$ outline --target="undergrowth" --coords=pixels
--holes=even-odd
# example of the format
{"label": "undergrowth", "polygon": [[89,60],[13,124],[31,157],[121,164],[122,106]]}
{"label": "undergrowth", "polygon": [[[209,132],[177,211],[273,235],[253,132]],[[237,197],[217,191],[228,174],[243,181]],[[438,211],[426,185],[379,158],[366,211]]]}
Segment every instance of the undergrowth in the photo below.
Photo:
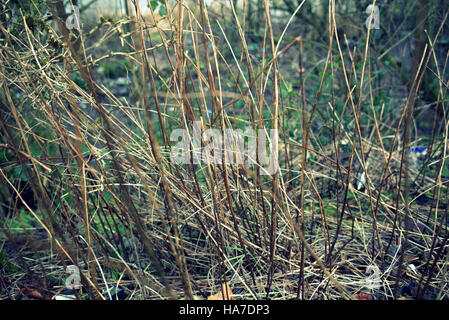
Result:
{"label": "undergrowth", "polygon": [[[325,1],[321,33],[296,26],[308,4],[297,3],[280,17],[273,14],[269,1],[259,1],[259,20],[248,22],[248,2],[228,1],[221,16],[200,1],[150,1],[145,15],[130,0],[128,16],[81,15],[81,30],[66,28],[67,17],[62,0],[35,0],[22,4],[9,3],[0,8],[0,77],[1,81],[0,112],[1,137],[0,152],[0,298],[16,298],[23,285],[39,288],[47,299],[63,291],[67,265],[75,265],[80,269],[82,286],[75,294],[81,299],[108,298],[111,285],[125,289],[129,299],[203,299],[220,290],[221,283],[228,282],[236,299],[351,299],[363,291],[376,299],[409,298],[447,299],[448,292],[448,181],[447,50],[447,12],[417,48],[410,69],[401,68],[393,55],[395,38],[385,30],[364,29],[363,18],[352,33],[343,10],[332,1]],[[179,140],[170,139],[174,129],[186,129],[192,137],[197,122],[201,129],[274,131],[277,136],[278,171],[265,176],[259,157],[243,164],[219,162],[176,163],[171,156],[173,152],[189,153],[189,147],[178,148]],[[274,145],[273,141],[258,147],[268,149]],[[235,145],[231,145],[233,157],[239,155]],[[379,271],[373,279],[371,270]],[[376,287],[368,285],[374,278]]]}

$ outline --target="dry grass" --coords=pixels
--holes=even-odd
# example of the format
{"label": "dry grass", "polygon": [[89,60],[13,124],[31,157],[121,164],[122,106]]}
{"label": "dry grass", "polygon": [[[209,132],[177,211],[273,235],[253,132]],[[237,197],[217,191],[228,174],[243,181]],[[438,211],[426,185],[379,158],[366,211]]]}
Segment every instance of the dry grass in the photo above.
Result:
{"label": "dry grass", "polygon": [[[165,22],[156,24],[145,21],[160,21],[160,16],[143,16],[131,5],[129,18],[105,19],[81,33],[67,29],[58,9],[58,1],[50,1],[34,10],[46,8],[58,25],[35,26],[24,16],[17,16],[23,28],[18,31],[0,22],[1,148],[10,161],[0,164],[2,186],[8,196],[2,209],[0,247],[6,255],[0,275],[1,298],[15,298],[23,285],[39,288],[48,299],[63,289],[66,265],[76,265],[81,269],[83,288],[76,293],[79,298],[108,298],[110,285],[124,288],[130,299],[204,298],[218,291],[224,281],[229,283],[236,299],[352,299],[357,292],[368,292],[377,299],[396,298],[406,293],[400,289],[414,282],[419,289],[409,293],[410,298],[447,298],[448,214],[447,157],[448,128],[447,113],[435,117],[433,135],[425,161],[411,159],[410,146],[417,146],[412,135],[415,99],[427,67],[434,63],[433,75],[445,80],[446,61],[439,62],[434,50],[435,39],[428,39],[406,99],[394,107],[394,112],[375,109],[376,77],[370,44],[371,30],[366,33],[365,47],[351,50],[339,30],[333,1],[329,1],[327,54],[315,73],[309,64],[304,73],[282,72],[299,56],[298,68],[305,68],[307,37],[290,34],[292,19],[279,30],[273,28],[268,3],[264,0],[265,32],[257,48],[257,58],[247,42],[245,12],[228,6],[227,22],[219,19],[198,1],[168,6]],[[193,121],[201,121],[202,130],[213,127],[220,131],[238,127],[279,130],[279,171],[273,175],[262,175],[258,158],[248,165],[174,164],[169,155],[176,142],[169,140],[172,130],[183,128],[193,132]],[[116,56],[130,64],[123,75],[129,95],[121,96],[100,77],[99,65]],[[377,266],[381,273],[379,289],[366,289],[368,266]],[[439,104],[444,104],[447,85],[439,80]],[[284,95],[282,87],[297,82],[296,95]],[[25,180],[35,199],[26,198],[20,179]],[[428,105],[417,111],[438,115],[438,109]],[[322,142],[323,130],[332,138]],[[18,267],[6,272],[7,262]],[[231,21],[234,33],[226,31]],[[425,196],[425,204],[416,200]]]}

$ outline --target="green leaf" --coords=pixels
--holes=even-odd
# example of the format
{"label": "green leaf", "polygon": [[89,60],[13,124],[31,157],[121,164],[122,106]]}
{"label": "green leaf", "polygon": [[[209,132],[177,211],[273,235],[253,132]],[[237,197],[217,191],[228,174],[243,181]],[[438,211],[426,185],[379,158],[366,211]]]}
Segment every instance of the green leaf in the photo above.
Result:
{"label": "green leaf", "polygon": [[[150,1],[151,8],[154,10],[152,11],[156,10],[157,6],[158,8],[159,2],[157,1],[152,0],[154,1]],[[148,4],[147,5],[149,8]]]}
{"label": "green leaf", "polygon": [[165,16],[167,15],[167,11],[165,6],[161,5],[159,8],[159,13],[161,16]]}

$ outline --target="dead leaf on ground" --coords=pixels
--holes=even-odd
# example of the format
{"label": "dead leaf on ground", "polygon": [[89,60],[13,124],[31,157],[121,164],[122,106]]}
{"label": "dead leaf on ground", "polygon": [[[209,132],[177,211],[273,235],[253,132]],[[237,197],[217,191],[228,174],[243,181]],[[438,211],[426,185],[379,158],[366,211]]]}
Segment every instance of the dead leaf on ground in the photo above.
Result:
{"label": "dead leaf on ground", "polygon": [[235,300],[231,289],[228,283],[226,282],[225,281],[222,285],[222,290],[216,294],[212,295],[207,298],[207,300]]}
{"label": "dead leaf on ground", "polygon": [[404,262],[410,262],[418,259],[419,258],[411,255],[406,255],[406,254],[403,256]]}
{"label": "dead leaf on ground", "polygon": [[398,300],[410,300],[404,296],[402,296],[397,299]]}
{"label": "dead leaf on ground", "polygon": [[44,299],[43,295],[39,292],[36,290],[31,289],[25,286],[20,289],[20,293],[22,293],[31,298],[42,300]]}
{"label": "dead leaf on ground", "polygon": [[354,299],[357,300],[374,300],[373,296],[369,295],[371,294],[363,293],[358,293],[354,295]]}
{"label": "dead leaf on ground", "polygon": [[286,291],[291,292],[295,292],[296,290],[296,289],[292,283],[289,279],[284,279],[283,284]]}

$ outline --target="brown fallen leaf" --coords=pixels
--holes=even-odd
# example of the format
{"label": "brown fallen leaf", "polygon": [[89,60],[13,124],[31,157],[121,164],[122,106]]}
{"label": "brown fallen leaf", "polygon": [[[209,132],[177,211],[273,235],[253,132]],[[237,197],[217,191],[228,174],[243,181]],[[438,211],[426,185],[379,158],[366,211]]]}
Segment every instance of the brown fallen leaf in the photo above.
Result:
{"label": "brown fallen leaf", "polygon": [[284,279],[283,284],[286,291],[291,292],[295,292],[296,290],[296,289],[290,280],[286,279]]}
{"label": "brown fallen leaf", "polygon": [[219,292],[219,293],[212,295],[207,298],[207,300],[235,300],[235,298],[233,296],[232,290],[227,282],[224,282],[222,285],[222,291]]}
{"label": "brown fallen leaf", "polygon": [[410,300],[404,296],[402,296],[397,299],[398,300]]}
{"label": "brown fallen leaf", "polygon": [[354,299],[357,300],[374,300],[373,296],[369,295],[371,294],[364,293],[360,292],[362,293],[358,293],[354,295]]}
{"label": "brown fallen leaf", "polygon": [[411,255],[407,255],[405,253],[403,257],[405,263],[406,262],[411,262],[418,259],[417,257]]}
{"label": "brown fallen leaf", "polygon": [[43,295],[39,292],[36,290],[31,289],[25,286],[20,289],[20,293],[22,293],[31,298],[42,300],[44,299]]}

